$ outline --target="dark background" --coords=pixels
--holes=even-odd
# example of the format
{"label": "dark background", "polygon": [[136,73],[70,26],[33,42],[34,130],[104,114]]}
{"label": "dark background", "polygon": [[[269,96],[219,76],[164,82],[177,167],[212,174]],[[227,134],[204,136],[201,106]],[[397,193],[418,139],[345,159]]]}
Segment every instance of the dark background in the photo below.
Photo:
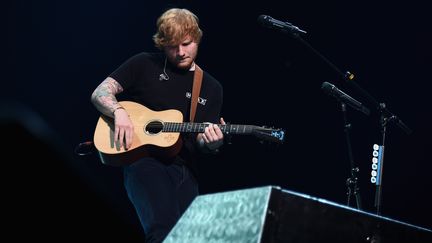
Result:
{"label": "dark background", "polygon": [[[430,151],[431,119],[429,90],[432,49],[431,18],[424,3],[417,1],[406,3],[367,1],[356,2],[338,1],[263,1],[259,3],[237,3],[230,1],[77,1],[64,2],[50,1],[15,1],[6,5],[6,26],[3,30],[2,81],[2,129],[5,133],[2,159],[5,163],[2,187],[10,217],[19,227],[48,238],[44,232],[60,232],[75,238],[142,240],[143,234],[122,186],[121,169],[102,165],[96,155],[78,156],[73,150],[80,142],[91,141],[98,114],[90,102],[90,94],[104,78],[130,56],[142,51],[156,51],[151,39],[155,31],[155,19],[168,7],[186,7],[198,15],[204,33],[197,62],[224,85],[223,118],[232,123],[271,126],[286,129],[286,142],[282,145],[261,144],[255,137],[232,137],[232,144],[224,147],[219,156],[200,163],[200,189],[202,194],[271,185],[345,204],[347,200],[345,180],[349,177],[350,168],[339,102],[321,91],[322,82],[330,82],[365,104],[373,111],[369,117],[348,107],[348,118],[352,125],[351,137],[354,159],[360,170],[359,186],[364,210],[374,213],[375,186],[370,183],[372,145],[381,141],[379,114],[364,96],[341,78],[339,73],[299,41],[284,33],[262,27],[255,21],[261,13],[292,23],[309,32],[301,37],[343,72],[348,70],[356,75],[354,81],[378,101],[382,102],[414,132],[409,136],[392,123],[387,128],[385,163],[383,178],[382,215],[394,219],[431,229],[431,166]],[[41,225],[42,219],[48,219],[48,223]],[[44,225],[51,230],[43,231]]]}

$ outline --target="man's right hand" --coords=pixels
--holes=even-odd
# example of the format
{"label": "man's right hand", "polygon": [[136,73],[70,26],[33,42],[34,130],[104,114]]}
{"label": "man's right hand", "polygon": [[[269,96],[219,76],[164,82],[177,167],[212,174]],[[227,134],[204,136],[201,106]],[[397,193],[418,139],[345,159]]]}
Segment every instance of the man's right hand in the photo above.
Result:
{"label": "man's right hand", "polygon": [[134,127],[132,122],[126,110],[122,108],[114,110],[114,122],[115,126],[114,135],[114,142],[115,144],[119,143],[120,147],[124,147],[126,150],[130,148],[132,144],[133,138]]}

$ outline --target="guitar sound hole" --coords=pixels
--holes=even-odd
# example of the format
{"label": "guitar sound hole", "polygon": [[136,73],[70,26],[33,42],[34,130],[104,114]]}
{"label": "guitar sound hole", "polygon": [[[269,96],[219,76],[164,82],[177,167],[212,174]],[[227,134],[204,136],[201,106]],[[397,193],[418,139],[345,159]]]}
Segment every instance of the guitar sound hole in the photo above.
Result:
{"label": "guitar sound hole", "polygon": [[156,134],[162,131],[163,127],[163,123],[160,121],[151,121],[151,122],[147,124],[145,128],[144,128],[146,133],[151,134]]}

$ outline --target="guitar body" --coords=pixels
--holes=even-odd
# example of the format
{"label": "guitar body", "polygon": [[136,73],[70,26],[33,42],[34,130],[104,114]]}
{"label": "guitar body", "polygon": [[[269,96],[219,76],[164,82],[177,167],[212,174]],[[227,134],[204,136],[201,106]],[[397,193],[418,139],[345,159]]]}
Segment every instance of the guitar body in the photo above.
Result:
{"label": "guitar body", "polygon": [[97,123],[94,135],[94,144],[99,152],[102,163],[115,166],[131,164],[141,157],[152,156],[160,158],[168,161],[174,158],[181,149],[182,143],[179,132],[157,132],[157,133],[146,131],[146,127],[152,122],[183,122],[183,116],[181,112],[176,110],[153,111],[138,103],[127,101],[123,101],[119,104],[127,111],[134,126],[134,133],[132,145],[130,149],[126,150],[117,143],[114,143],[114,121],[111,117],[101,116]]}

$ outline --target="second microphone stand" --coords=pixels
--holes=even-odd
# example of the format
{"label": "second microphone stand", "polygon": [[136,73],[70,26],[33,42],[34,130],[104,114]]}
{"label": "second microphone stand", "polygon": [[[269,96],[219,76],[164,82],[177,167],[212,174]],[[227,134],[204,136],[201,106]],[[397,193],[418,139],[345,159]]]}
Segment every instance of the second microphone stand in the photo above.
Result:
{"label": "second microphone stand", "polygon": [[343,113],[344,127],[344,131],[347,145],[348,153],[348,157],[350,164],[350,172],[351,176],[346,180],[347,190],[347,206],[350,206],[351,198],[352,194],[353,196],[354,194],[357,207],[357,209],[361,210],[362,206],[361,205],[361,199],[358,184],[358,177],[359,169],[357,165],[355,164],[352,152],[352,148],[351,144],[350,135],[351,124],[349,122],[347,118],[347,113],[346,104],[340,100],[342,115]]}

